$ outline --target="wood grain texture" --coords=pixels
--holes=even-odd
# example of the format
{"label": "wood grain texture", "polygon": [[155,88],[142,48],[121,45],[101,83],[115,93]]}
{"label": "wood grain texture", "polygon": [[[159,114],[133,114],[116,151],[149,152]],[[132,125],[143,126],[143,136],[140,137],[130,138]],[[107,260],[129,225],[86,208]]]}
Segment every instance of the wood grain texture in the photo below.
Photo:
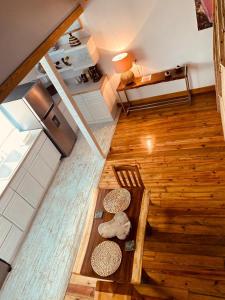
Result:
{"label": "wood grain texture", "polygon": [[81,269],[85,255],[88,246],[88,242],[90,238],[92,226],[94,218],[96,204],[99,190],[97,188],[93,190],[93,194],[87,216],[86,222],[83,233],[79,248],[75,263],[73,269],[73,273],[81,274],[80,273]]}
{"label": "wood grain texture", "polygon": [[[150,80],[143,82],[142,83],[142,78],[140,77],[134,79],[134,83],[127,85],[123,82],[121,81],[117,89],[117,93],[118,92],[130,89],[134,89],[150,85],[153,85],[158,83],[165,82],[169,81],[174,80],[184,79],[187,71],[187,66],[183,66],[185,67],[182,67],[180,72],[178,74],[175,69],[171,69],[157,73],[153,73]],[[165,76],[165,72],[168,71],[171,73],[171,77],[167,79]]]}
{"label": "wood grain texture", "polygon": [[152,228],[152,235],[145,242],[143,261],[143,267],[149,276],[151,284],[143,287],[146,294],[153,295],[153,291],[159,296],[165,297],[172,296],[176,299],[225,299],[225,270],[224,266],[225,252],[225,227],[224,223],[225,211],[225,146],[220,117],[217,111],[216,100],[214,92],[193,96],[193,105],[167,108],[159,110],[136,112],[126,118],[122,115],[119,121],[101,179],[100,186],[116,187],[118,185],[112,174],[111,166],[129,164],[138,165],[145,187],[151,190],[151,203],[149,207],[148,220]]}
{"label": "wood grain texture", "polygon": [[144,191],[143,199],[140,211],[139,221],[138,226],[136,240],[136,247],[133,260],[133,266],[131,282],[134,284],[140,284],[141,282],[142,268],[142,264],[143,250],[144,246],[145,234],[147,219],[148,212],[150,200],[150,193],[149,189]]}
{"label": "wood grain texture", "polygon": [[83,8],[79,5],[57,28],[53,31],[39,47],[35,49],[33,53],[31,53],[23,63],[0,85],[0,104],[9,94],[23,79],[40,60],[48,51],[58,40],[72,24],[75,20],[79,18],[83,11]]}
{"label": "wood grain texture", "polygon": [[124,165],[122,166],[113,166],[113,171],[118,183],[122,188],[137,187],[144,188],[144,185],[139,172],[138,166]]}
{"label": "wood grain texture", "polygon": [[209,93],[194,96],[192,106],[185,106],[166,108],[158,110],[136,112],[126,117],[122,115],[118,124],[100,182],[100,187],[116,188],[118,184],[113,175],[112,166],[128,164],[138,165],[145,187],[151,190],[151,201],[148,213],[148,220],[152,228],[152,234],[145,242],[143,259],[142,264],[150,279],[150,283],[146,285],[141,284],[136,287],[141,294],[164,299],[185,300],[214,300],[225,299],[225,229],[224,225],[225,213],[225,147],[220,116],[217,112],[215,93]]}
{"label": "wood grain texture", "polygon": [[97,282],[96,287],[95,296],[95,300],[111,299],[120,300],[125,299],[130,300],[128,299],[135,300],[162,300],[162,298],[143,295],[139,293],[134,285],[130,284],[121,284],[113,282],[109,282],[99,281],[101,282]]}

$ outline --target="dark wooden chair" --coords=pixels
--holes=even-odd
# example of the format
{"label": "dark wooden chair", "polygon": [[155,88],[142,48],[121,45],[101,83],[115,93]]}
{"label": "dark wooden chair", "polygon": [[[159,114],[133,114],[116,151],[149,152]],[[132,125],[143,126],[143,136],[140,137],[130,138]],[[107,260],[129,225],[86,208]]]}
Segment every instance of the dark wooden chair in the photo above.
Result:
{"label": "dark wooden chair", "polygon": [[145,188],[144,184],[141,178],[140,172],[139,171],[138,166],[122,165],[120,166],[113,166],[113,171],[117,180],[118,183],[121,187],[126,188],[132,187],[133,188],[137,187],[138,188]]}

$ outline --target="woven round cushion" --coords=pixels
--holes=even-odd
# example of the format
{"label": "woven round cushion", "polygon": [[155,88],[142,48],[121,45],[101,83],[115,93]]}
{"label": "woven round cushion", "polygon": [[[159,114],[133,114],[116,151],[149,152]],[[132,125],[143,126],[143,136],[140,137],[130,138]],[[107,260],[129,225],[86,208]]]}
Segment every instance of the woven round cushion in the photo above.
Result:
{"label": "woven round cushion", "polygon": [[120,189],[116,189],[108,193],[105,197],[103,201],[103,205],[106,211],[110,213],[116,214],[116,213],[124,211],[129,207],[131,199],[131,196],[129,191],[123,188],[118,188]]}
{"label": "woven round cushion", "polygon": [[111,275],[116,272],[119,267],[121,263],[122,257],[122,253],[120,248],[118,244],[114,242],[110,241],[105,241],[101,243],[94,249],[94,250],[91,257],[91,265],[95,273],[102,277],[106,277]]}

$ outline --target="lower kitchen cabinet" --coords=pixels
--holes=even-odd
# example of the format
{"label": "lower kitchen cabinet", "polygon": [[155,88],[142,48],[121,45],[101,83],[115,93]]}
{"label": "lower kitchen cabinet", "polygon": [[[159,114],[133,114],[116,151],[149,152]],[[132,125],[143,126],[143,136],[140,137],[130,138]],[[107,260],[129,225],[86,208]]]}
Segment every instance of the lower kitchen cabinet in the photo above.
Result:
{"label": "lower kitchen cabinet", "polygon": [[61,155],[60,153],[50,140],[47,138],[44,143],[39,153],[39,154],[46,163],[51,169],[55,171],[55,170],[58,166],[59,161],[61,157]]}
{"label": "lower kitchen cabinet", "polygon": [[0,217],[0,246],[2,245],[10,230],[12,226],[12,224],[7,220],[3,217]]}
{"label": "lower kitchen cabinet", "polygon": [[29,170],[29,173],[40,183],[43,188],[47,188],[51,180],[51,179],[55,172],[55,170],[53,171],[45,161],[40,154],[38,154]]}
{"label": "lower kitchen cabinet", "polygon": [[11,264],[20,246],[26,235],[32,221],[54,175],[59,164],[61,155],[57,149],[43,132],[42,132],[25,159],[24,160],[9,184],[9,187],[4,192],[0,199],[0,258]]}
{"label": "lower kitchen cabinet", "polygon": [[7,188],[3,195],[2,196],[0,200],[0,215],[2,214],[11,200],[12,196],[13,196],[14,192],[11,188]]}
{"label": "lower kitchen cabinet", "polygon": [[45,191],[44,187],[41,186],[38,181],[33,178],[29,173],[27,173],[22,180],[17,190],[17,191],[32,207],[37,208],[39,205],[43,197]]}
{"label": "lower kitchen cabinet", "polygon": [[22,241],[24,232],[15,226],[13,225],[12,225],[4,241],[4,242],[0,248],[0,257],[5,261],[9,263],[11,263],[16,254],[17,251]]}
{"label": "lower kitchen cabinet", "polygon": [[24,231],[26,230],[32,219],[33,215],[35,211],[33,207],[26,202],[20,195],[15,192],[9,204],[2,215],[5,217],[15,225]]}
{"label": "lower kitchen cabinet", "polygon": [[105,77],[101,86],[99,89],[93,91],[85,92],[73,95],[74,100],[78,106],[80,110],[87,122],[91,124],[107,122],[114,120],[117,108],[116,101],[116,96],[112,89],[111,85],[107,77]]}

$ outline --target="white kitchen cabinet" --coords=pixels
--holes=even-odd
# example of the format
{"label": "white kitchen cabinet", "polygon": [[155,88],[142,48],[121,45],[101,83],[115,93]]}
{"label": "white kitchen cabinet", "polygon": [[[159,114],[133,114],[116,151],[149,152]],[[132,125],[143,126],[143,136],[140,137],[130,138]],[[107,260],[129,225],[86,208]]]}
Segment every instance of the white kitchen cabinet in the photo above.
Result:
{"label": "white kitchen cabinet", "polygon": [[23,237],[23,231],[16,227],[17,226],[12,225],[3,243],[0,248],[0,258],[11,264],[22,241]]}
{"label": "white kitchen cabinet", "polygon": [[1,246],[2,245],[10,230],[12,226],[12,224],[7,220],[3,217],[0,217],[0,248]]}
{"label": "white kitchen cabinet", "polygon": [[82,114],[88,123],[91,123],[93,121],[93,117],[91,113],[90,109],[88,109],[87,104],[85,100],[85,96],[84,98],[83,95],[76,95],[74,98],[75,101]]}
{"label": "white kitchen cabinet", "polygon": [[33,163],[30,167],[28,171],[31,175],[32,176],[40,183],[43,188],[47,188],[55,172],[55,170],[52,170],[44,160],[40,154],[38,154]]}
{"label": "white kitchen cabinet", "polygon": [[61,158],[61,154],[60,153],[57,149],[49,139],[46,139],[39,153],[39,154],[42,158],[47,164],[51,169],[55,171],[55,170],[58,166],[60,158]]}
{"label": "white kitchen cabinet", "polygon": [[32,207],[37,208],[39,205],[42,199],[45,192],[45,190],[28,172],[24,177],[19,186],[17,189],[18,194],[24,198]]}
{"label": "white kitchen cabinet", "polygon": [[85,118],[88,123],[92,124],[113,121],[116,113],[116,97],[112,89],[109,81],[106,76],[103,81],[101,86],[97,89],[93,91],[85,92],[78,94],[74,94],[73,97],[81,112]]}
{"label": "white kitchen cabinet", "polygon": [[25,231],[28,227],[32,219],[33,215],[35,211],[33,207],[26,202],[22,197],[15,192],[10,202],[4,212],[3,215],[4,216],[23,231]]}
{"label": "white kitchen cabinet", "polygon": [[17,189],[20,184],[26,173],[26,171],[24,167],[20,167],[19,169],[13,178],[10,183],[10,187],[14,190],[18,190]]}
{"label": "white kitchen cabinet", "polygon": [[12,197],[14,193],[14,192],[11,188],[7,188],[9,189],[6,189],[2,196],[0,200],[0,214],[2,214],[6,208],[12,198]]}
{"label": "white kitchen cabinet", "polygon": [[42,132],[33,146],[31,150],[27,156],[24,162],[23,163],[23,168],[27,169],[25,170],[29,169],[32,164],[32,163],[40,151],[40,150],[42,147],[47,138],[46,134],[43,132]]}
{"label": "white kitchen cabinet", "polygon": [[56,148],[48,138],[44,132],[41,132],[30,150],[12,179],[0,199],[0,258],[10,263],[12,262],[27,232],[35,214],[52,179],[59,164],[61,155]]}

